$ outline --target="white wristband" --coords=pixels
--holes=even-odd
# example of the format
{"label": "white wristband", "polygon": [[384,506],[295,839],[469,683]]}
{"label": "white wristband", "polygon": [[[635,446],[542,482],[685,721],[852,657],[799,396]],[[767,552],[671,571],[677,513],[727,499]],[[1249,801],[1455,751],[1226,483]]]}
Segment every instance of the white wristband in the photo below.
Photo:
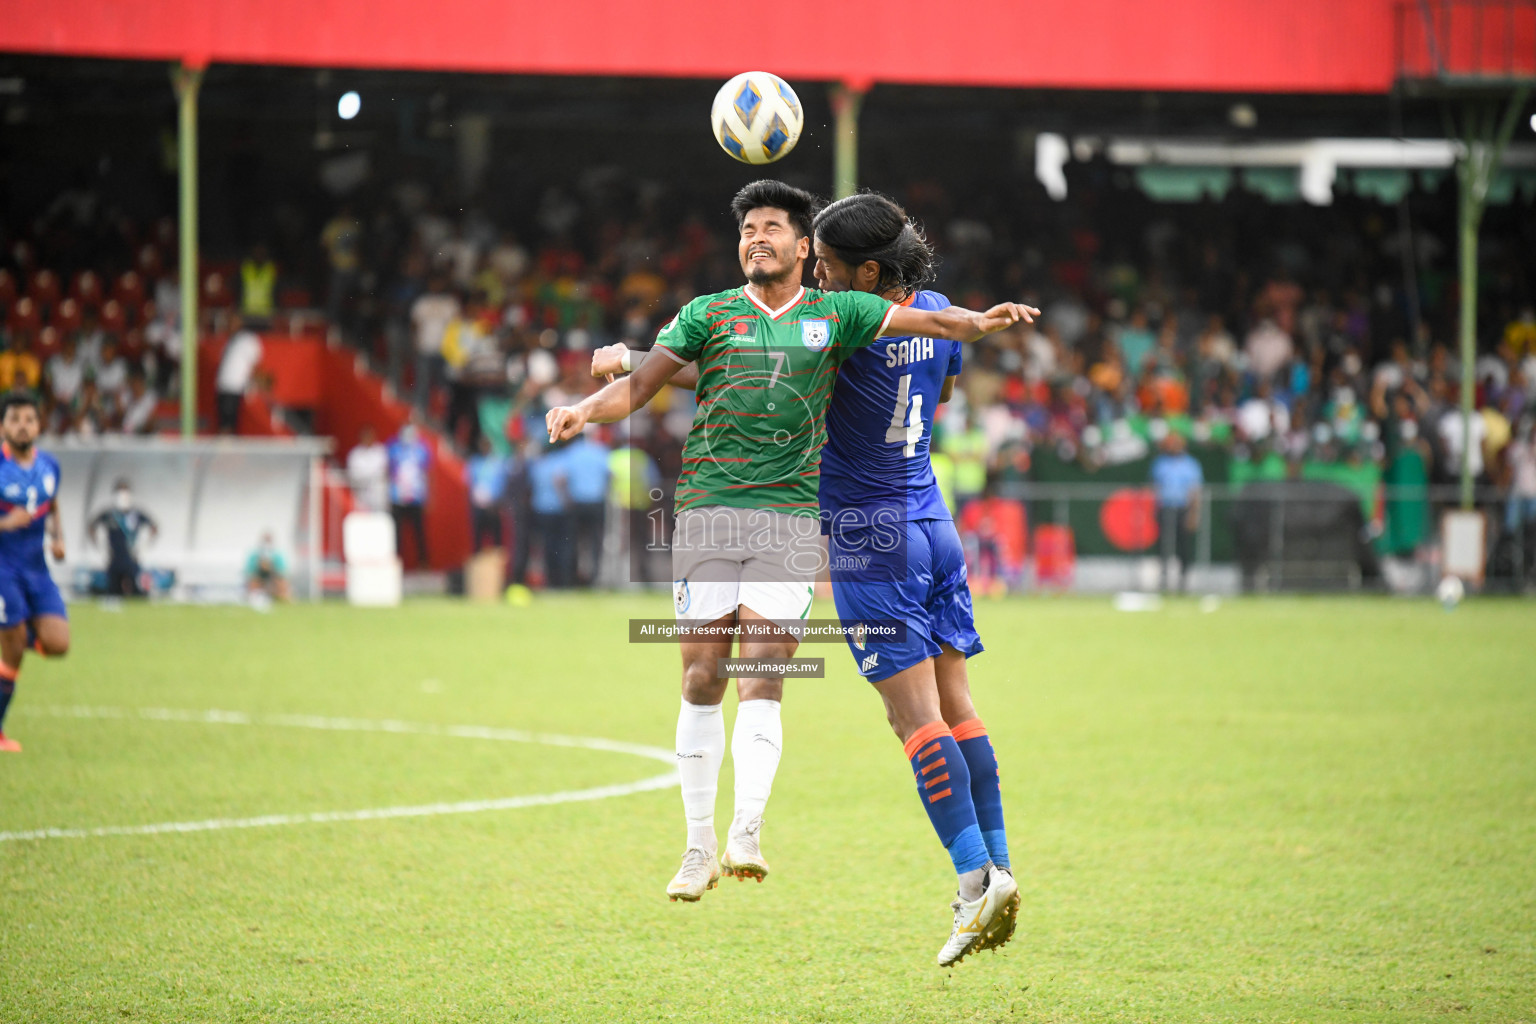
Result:
{"label": "white wristband", "polygon": [[621,357],[621,369],[625,372],[632,372],[633,368],[632,361],[633,351],[626,348]]}

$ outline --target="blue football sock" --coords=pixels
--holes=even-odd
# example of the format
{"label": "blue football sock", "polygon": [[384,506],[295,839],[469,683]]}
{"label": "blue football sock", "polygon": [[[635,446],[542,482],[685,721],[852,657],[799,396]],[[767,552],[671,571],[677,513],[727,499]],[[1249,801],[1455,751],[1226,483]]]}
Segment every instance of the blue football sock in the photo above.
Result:
{"label": "blue football sock", "polygon": [[954,727],[953,733],[969,771],[972,800],[981,834],[993,862],[1002,868],[1010,866],[1000,789],[998,762],[985,727],[979,719],[972,719]]}
{"label": "blue football sock", "polygon": [[3,733],[4,718],[10,702],[14,694],[18,670],[0,663],[0,733]]}
{"label": "blue football sock", "polygon": [[914,773],[918,792],[934,829],[952,860],[957,874],[962,875],[985,867],[990,859],[972,803],[970,778],[964,757],[946,725],[941,720],[921,727],[905,742],[905,749]]}

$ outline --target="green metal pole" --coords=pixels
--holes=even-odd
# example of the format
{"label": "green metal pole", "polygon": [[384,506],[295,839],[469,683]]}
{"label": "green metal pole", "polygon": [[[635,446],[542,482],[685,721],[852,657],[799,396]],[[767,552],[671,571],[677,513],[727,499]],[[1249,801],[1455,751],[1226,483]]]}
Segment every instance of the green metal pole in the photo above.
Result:
{"label": "green metal pole", "polygon": [[831,104],[835,119],[834,174],[834,198],[840,199],[854,194],[858,188],[857,162],[858,158],[858,121],[861,104],[867,89],[850,83],[844,83],[831,86]]}
{"label": "green metal pole", "polygon": [[183,438],[193,438],[197,432],[198,303],[197,154],[197,100],[204,69],[182,63],[175,72],[175,84],[179,107],[179,201],[182,364],[181,369],[181,426]]}
{"label": "green metal pole", "polygon": [[1490,186],[1501,165],[1503,152],[1531,90],[1529,86],[1519,86],[1514,92],[1499,122],[1495,124],[1496,107],[1486,107],[1485,128],[1479,133],[1479,110],[1470,105],[1466,112],[1465,150],[1457,167],[1459,182],[1459,225],[1461,305],[1460,316],[1461,380],[1460,401],[1463,447],[1460,475],[1460,505],[1465,510],[1471,510],[1474,504],[1470,449],[1475,377],[1479,228]]}
{"label": "green metal pole", "polygon": [[1474,389],[1476,334],[1478,228],[1481,214],[1476,182],[1481,145],[1473,140],[1469,132],[1459,193],[1460,295],[1461,293],[1460,328],[1461,381],[1460,394],[1462,453],[1460,472],[1460,503],[1463,510],[1470,510],[1473,506],[1473,485],[1470,449],[1472,435],[1470,429]]}

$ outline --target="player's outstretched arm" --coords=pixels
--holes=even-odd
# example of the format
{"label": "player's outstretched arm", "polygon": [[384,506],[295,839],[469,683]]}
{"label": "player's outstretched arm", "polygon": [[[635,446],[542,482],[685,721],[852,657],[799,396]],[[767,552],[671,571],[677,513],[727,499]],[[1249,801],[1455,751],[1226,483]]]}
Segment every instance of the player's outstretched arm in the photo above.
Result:
{"label": "player's outstretched arm", "polygon": [[983,336],[1006,328],[1020,322],[1032,323],[1041,310],[1019,303],[1001,303],[984,312],[979,312],[954,306],[939,310],[923,310],[900,306],[894,307],[881,335],[898,337],[913,336],[941,338],[963,342],[972,342]]}
{"label": "player's outstretched arm", "polygon": [[546,415],[546,424],[551,442],[578,436],[587,423],[612,423],[623,419],[650,401],[660,389],[682,366],[674,360],[662,357],[646,360],[630,377],[613,382],[575,405],[552,408]]}
{"label": "player's outstretched arm", "polygon": [[[594,350],[591,371],[593,377],[604,377],[631,372],[636,369],[646,360],[650,353],[644,350],[631,350],[620,342]],[[697,363],[688,363],[680,368],[669,381],[672,386],[688,390],[696,390],[699,377]],[[623,365],[626,354],[629,358],[629,366]]]}

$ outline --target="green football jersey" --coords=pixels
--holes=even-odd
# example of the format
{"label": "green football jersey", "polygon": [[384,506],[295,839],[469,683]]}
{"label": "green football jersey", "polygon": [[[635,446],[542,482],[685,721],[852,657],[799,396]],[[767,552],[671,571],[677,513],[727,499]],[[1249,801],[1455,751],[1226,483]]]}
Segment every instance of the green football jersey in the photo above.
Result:
{"label": "green football jersey", "polygon": [[697,362],[700,376],[696,391],[698,406],[683,452],[683,466],[676,493],[675,510],[710,505],[771,509],[793,514],[816,513],[821,449],[826,441],[825,418],[839,366],[856,350],[873,342],[888,323],[894,304],[876,295],[857,291],[829,292],[802,288],[796,298],[777,311],[768,310],[742,287],[692,300],[659,333],[656,347],[682,363]]}

